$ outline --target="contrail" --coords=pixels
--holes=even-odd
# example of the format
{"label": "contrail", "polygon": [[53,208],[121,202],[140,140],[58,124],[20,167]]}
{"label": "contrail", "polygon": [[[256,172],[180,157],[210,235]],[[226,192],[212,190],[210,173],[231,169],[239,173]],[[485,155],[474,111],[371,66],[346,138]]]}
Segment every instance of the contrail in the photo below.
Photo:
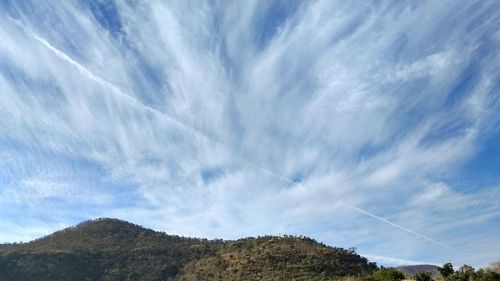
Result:
{"label": "contrail", "polygon": [[[65,53],[52,45],[43,38],[34,33],[28,32],[32,37],[51,51],[58,57],[76,67],[79,71],[90,79],[108,88],[116,95],[123,99],[130,104],[135,106],[158,117],[166,119],[187,131],[216,145],[227,153],[238,158],[238,159],[251,167],[295,186],[302,185],[301,183],[296,182],[288,176],[275,172],[247,160],[236,153],[220,142],[210,138],[200,131],[192,127],[187,125],[173,117],[160,111],[146,105],[134,98],[126,94],[121,90],[110,82],[94,74],[84,66],[74,60]],[[401,230],[429,241],[443,247],[449,248],[448,246],[437,241],[429,237],[401,226],[386,219],[368,212],[353,205],[342,203],[350,208],[360,213],[381,221]],[[22,25],[21,29],[25,29]],[[16,24],[20,25],[17,21]]]}
{"label": "contrail", "polygon": [[123,99],[128,103],[154,115],[158,117],[167,119],[169,121],[198,136],[216,143],[214,140],[209,139],[206,135],[191,127],[186,125],[175,118],[166,114],[165,113],[150,107],[144,104],[131,96],[126,94],[112,83],[94,74],[84,66],[74,60],[64,52],[53,46],[43,38],[31,32],[31,36],[37,41],[46,47],[51,51],[58,57],[63,60],[69,63],[75,67],[83,74],[93,81],[111,90],[116,95]]}
{"label": "contrail", "polygon": [[94,74],[84,66],[73,59],[65,53],[48,42],[48,41],[34,33],[29,33],[33,38],[54,53],[59,58],[69,63],[78,69],[78,71],[93,81],[106,87],[111,90],[116,95],[123,99],[130,104],[154,115],[160,118],[164,118],[189,132],[214,144],[219,148],[251,167],[262,172],[292,184],[296,183],[292,179],[284,175],[274,172],[248,160],[234,152],[234,151],[221,142],[212,139],[202,132],[161,111],[157,110],[146,105],[122,91],[112,83]]}
{"label": "contrail", "polygon": [[431,262],[427,261],[420,261],[410,260],[393,257],[384,256],[367,254],[361,253],[361,255],[369,259],[369,260],[373,260],[382,263],[394,264],[409,265],[418,265],[427,264],[431,265],[440,266],[442,263]]}
{"label": "contrail", "polygon": [[394,227],[404,231],[413,235],[417,236],[433,243],[446,248],[450,248],[450,247],[425,235],[421,234],[409,229],[390,221],[382,217],[378,216],[360,208],[355,206],[348,203],[343,203],[343,204],[359,213],[360,213],[373,218],[380,221],[388,224]]}

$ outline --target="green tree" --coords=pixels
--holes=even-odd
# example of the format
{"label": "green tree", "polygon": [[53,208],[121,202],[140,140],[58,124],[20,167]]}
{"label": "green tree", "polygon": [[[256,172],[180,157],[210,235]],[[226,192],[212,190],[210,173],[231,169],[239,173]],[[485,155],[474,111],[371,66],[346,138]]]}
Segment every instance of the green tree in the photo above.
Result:
{"label": "green tree", "polygon": [[458,269],[455,273],[454,275],[456,275],[457,279],[463,281],[471,281],[476,279],[476,273],[474,268],[468,265],[464,265]]}
{"label": "green tree", "polygon": [[404,274],[397,270],[393,268],[382,268],[374,273],[372,278],[376,281],[400,281],[404,279],[405,278]]}
{"label": "green tree", "polygon": [[454,273],[453,265],[451,263],[447,263],[442,266],[444,267],[438,267],[438,270],[442,277],[446,279]]}

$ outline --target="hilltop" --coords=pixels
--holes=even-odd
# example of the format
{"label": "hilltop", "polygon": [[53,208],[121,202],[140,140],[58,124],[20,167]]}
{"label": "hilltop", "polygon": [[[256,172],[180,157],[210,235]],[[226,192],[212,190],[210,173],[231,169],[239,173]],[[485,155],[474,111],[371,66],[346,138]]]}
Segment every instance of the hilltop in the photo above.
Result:
{"label": "hilltop", "polygon": [[58,231],[52,234],[27,243],[0,245],[0,280],[52,280],[213,280],[292,280],[324,280],[341,276],[361,275],[372,273],[377,266],[350,250],[328,246],[306,237],[284,236],[268,236],[230,241],[189,238],[166,234],[123,221],[114,219],[97,219]]}
{"label": "hilltop", "polygon": [[439,275],[438,271],[438,267],[434,265],[423,264],[421,265],[412,265],[400,266],[396,268],[403,273],[408,276],[412,276],[413,277],[419,273],[423,272],[427,272],[431,274],[433,276],[437,276]]}

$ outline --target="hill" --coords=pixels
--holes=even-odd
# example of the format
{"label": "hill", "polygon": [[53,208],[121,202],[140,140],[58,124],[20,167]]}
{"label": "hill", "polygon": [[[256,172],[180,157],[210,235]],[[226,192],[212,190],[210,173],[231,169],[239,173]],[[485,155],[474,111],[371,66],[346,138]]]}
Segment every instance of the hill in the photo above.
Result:
{"label": "hill", "polygon": [[325,280],[339,276],[360,275],[373,272],[377,266],[352,251],[328,246],[306,237],[280,236],[268,236],[256,238],[247,238],[234,241],[212,240],[182,237],[169,235],[116,219],[98,219],[80,224],[27,243],[0,245],[0,280],[52,280],[208,280],[292,280]]}
{"label": "hill", "polygon": [[437,276],[439,275],[438,271],[438,267],[434,265],[423,264],[421,265],[413,265],[401,266],[397,267],[397,271],[398,270],[407,276],[409,276],[413,277],[417,274],[421,272],[428,272],[432,274],[432,276]]}

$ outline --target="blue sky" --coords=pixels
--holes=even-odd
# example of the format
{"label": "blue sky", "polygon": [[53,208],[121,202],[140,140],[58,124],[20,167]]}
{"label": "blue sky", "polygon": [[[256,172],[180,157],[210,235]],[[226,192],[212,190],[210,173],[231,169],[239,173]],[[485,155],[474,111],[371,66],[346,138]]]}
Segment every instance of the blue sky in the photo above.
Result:
{"label": "blue sky", "polygon": [[0,11],[0,242],[26,241],[93,217],[115,217],[174,234],[228,239],[266,234],[305,234],[331,245],[358,248],[358,252],[383,265],[447,262],[481,266],[500,259],[500,53],[500,2],[496,1],[315,1],[87,1],[1,1]]}

